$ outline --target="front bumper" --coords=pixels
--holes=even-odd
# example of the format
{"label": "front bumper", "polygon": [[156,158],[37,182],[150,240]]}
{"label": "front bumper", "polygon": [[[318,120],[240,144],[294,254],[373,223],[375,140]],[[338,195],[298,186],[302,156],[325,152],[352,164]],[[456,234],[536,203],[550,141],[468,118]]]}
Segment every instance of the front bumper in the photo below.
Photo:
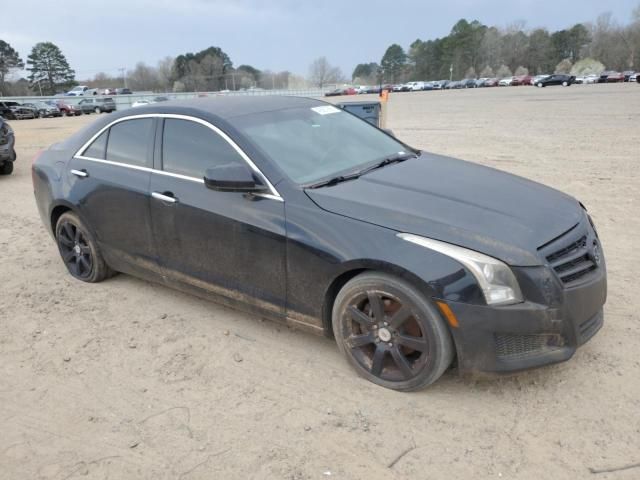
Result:
{"label": "front bumper", "polygon": [[[606,300],[607,286],[606,268],[603,261],[599,268],[590,274],[589,278],[578,285],[565,289],[546,267],[531,268],[528,273],[531,283],[539,284],[541,292],[554,290],[546,299],[552,298],[551,302],[543,300],[544,293],[538,298],[514,305],[497,307],[447,302],[457,319],[459,326],[451,329],[458,355],[458,366],[461,374],[480,373],[498,373],[513,372],[565,361],[572,357],[577,348],[593,337],[603,325],[603,306]],[[557,282],[550,288],[548,282]]]}

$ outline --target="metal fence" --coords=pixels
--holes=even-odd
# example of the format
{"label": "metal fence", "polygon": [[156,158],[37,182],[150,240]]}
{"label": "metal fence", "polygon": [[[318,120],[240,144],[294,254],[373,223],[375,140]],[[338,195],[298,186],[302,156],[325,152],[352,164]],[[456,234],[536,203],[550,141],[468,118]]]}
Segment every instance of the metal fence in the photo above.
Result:
{"label": "metal fence", "polygon": [[141,92],[123,95],[111,95],[107,96],[99,95],[75,96],[55,96],[51,97],[41,96],[13,97],[0,97],[0,101],[14,101],[20,103],[30,103],[46,101],[57,101],[61,100],[67,104],[76,105],[85,98],[112,98],[116,104],[117,110],[122,110],[130,108],[138,101],[144,101],[151,102],[157,97],[165,97],[171,100],[176,99],[183,99],[224,96],[265,96],[269,95],[292,96],[315,97],[322,97],[329,89],[288,89],[274,90],[252,89],[234,91],[214,92],[197,92],[163,93]]}

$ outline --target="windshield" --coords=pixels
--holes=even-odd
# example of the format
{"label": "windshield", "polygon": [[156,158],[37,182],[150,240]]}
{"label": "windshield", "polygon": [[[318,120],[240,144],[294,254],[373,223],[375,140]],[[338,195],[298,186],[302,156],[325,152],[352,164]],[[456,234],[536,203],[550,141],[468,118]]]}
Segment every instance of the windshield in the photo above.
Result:
{"label": "windshield", "polygon": [[305,107],[266,112],[232,118],[228,120],[282,169],[286,175],[298,184],[307,184],[348,172],[392,155],[407,151],[408,147],[377,129],[370,124],[331,105],[321,105],[314,107]]}

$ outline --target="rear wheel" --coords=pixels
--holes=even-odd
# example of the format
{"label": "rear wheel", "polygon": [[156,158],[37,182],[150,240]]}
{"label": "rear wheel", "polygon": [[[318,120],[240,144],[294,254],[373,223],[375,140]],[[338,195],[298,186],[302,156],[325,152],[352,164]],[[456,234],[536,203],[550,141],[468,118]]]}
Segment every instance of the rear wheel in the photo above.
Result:
{"label": "rear wheel", "polygon": [[540,88],[544,87],[543,86],[543,84],[541,83],[537,83],[537,85],[536,86]]}
{"label": "rear wheel", "polygon": [[57,220],[55,235],[61,257],[70,274],[80,280],[91,283],[99,282],[112,275],[113,271],[106,264],[95,240],[76,214],[67,211]]}
{"label": "rear wheel", "polygon": [[98,107],[97,106],[94,110],[94,111],[96,114],[100,114],[101,112],[100,108]]}
{"label": "rear wheel", "polygon": [[414,287],[404,280],[382,273],[363,273],[354,278],[343,287],[336,298],[332,314],[333,329],[339,349],[360,375],[372,382],[387,388],[403,391],[417,390],[435,382],[450,365],[453,358],[453,346],[448,330],[435,306]]}
{"label": "rear wheel", "polygon": [[564,81],[562,84],[562,86],[567,87],[569,85],[568,82]]}
{"label": "rear wheel", "polygon": [[0,166],[0,175],[10,175],[13,171],[14,166],[12,161],[8,161],[1,165]]}

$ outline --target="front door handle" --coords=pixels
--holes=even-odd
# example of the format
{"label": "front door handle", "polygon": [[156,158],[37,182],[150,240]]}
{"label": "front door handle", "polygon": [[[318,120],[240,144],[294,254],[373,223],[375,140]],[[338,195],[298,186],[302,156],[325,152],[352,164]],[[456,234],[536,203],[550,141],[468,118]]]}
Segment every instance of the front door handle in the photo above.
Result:
{"label": "front door handle", "polygon": [[175,203],[178,201],[176,197],[170,192],[162,192],[164,193],[156,192],[152,192],[152,197],[163,202],[171,203]]}
{"label": "front door handle", "polygon": [[72,169],[71,172],[74,175],[81,178],[85,178],[89,176],[88,172],[84,169],[80,170]]}

